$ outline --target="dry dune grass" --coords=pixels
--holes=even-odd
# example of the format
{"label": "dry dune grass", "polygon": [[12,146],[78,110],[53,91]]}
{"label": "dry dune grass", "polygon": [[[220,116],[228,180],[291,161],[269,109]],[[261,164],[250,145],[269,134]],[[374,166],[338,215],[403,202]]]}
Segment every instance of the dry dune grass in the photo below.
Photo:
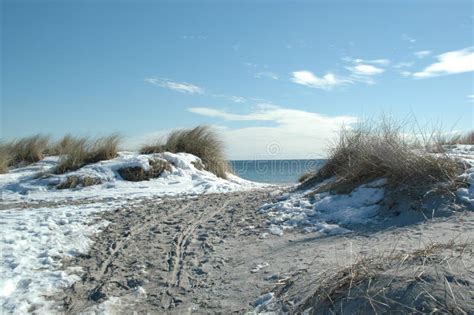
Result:
{"label": "dry dune grass", "polygon": [[177,153],[182,152],[193,154],[201,159],[205,169],[222,178],[227,178],[227,172],[230,172],[230,167],[225,157],[223,143],[215,132],[209,126],[199,126],[192,129],[186,129],[174,131],[170,133],[166,141],[162,145],[158,142],[152,145],[146,145],[139,151],[143,154],[147,154],[165,152]]}
{"label": "dry dune grass", "polygon": [[60,148],[62,156],[61,157],[58,166],[55,168],[54,173],[61,174],[81,168],[85,165],[115,158],[117,156],[121,138],[117,134],[96,139],[93,141],[85,137],[79,138],[68,136],[68,138],[63,138],[63,144]]}
{"label": "dry dune grass", "polygon": [[169,171],[171,170],[171,166],[169,162],[165,160],[157,159],[151,159],[149,161],[150,169],[146,170],[140,167],[126,167],[118,169],[117,171],[122,178],[123,179],[129,181],[140,181],[149,180],[153,178],[158,178],[165,170]]}
{"label": "dry dune grass", "polygon": [[6,143],[1,146],[1,151],[6,152],[9,157],[9,166],[17,166],[29,164],[37,162],[43,159],[48,148],[49,142],[49,137],[47,136],[38,134],[33,136],[24,138]]}
{"label": "dry dune grass", "polygon": [[47,153],[50,155],[62,155],[66,153],[71,147],[77,144],[78,138],[75,137],[70,134],[68,134],[63,137],[50,146]]}
{"label": "dry dune grass", "polygon": [[438,143],[441,145],[452,145],[461,144],[470,145],[474,145],[474,131],[472,131],[462,135],[464,134],[457,134],[451,137],[443,136],[442,135],[438,137]]}
{"label": "dry dune grass", "polygon": [[4,145],[0,145],[0,174],[8,173],[10,162],[11,164],[11,156],[8,150],[7,150],[2,146]]}
{"label": "dry dune grass", "polygon": [[391,251],[388,255],[383,255],[368,257],[361,257],[354,263],[348,266],[328,271],[318,275],[314,282],[315,286],[313,289],[306,288],[313,294],[302,293],[307,297],[296,306],[293,313],[318,314],[341,314],[353,312],[360,314],[375,314],[388,312],[421,314],[434,312],[467,314],[474,305],[474,294],[470,286],[474,276],[472,272],[474,249],[471,243],[456,243],[452,241],[447,243],[432,243],[420,249],[408,253]]}
{"label": "dry dune grass", "polygon": [[58,189],[70,189],[80,187],[84,187],[101,184],[103,182],[98,178],[87,176],[81,176],[83,177],[75,176],[68,176],[65,181],[61,182],[60,184],[55,187]]}
{"label": "dry dune grass", "polygon": [[461,143],[462,144],[467,144],[474,145],[474,131],[471,132],[467,134],[463,137],[462,136]]}
{"label": "dry dune grass", "polygon": [[67,135],[55,143],[51,144],[49,136],[40,134],[0,144],[0,173],[7,173],[9,167],[20,166],[38,162],[48,155],[60,155],[71,151],[80,141],[70,135]]}
{"label": "dry dune grass", "polygon": [[378,123],[372,121],[363,123],[351,129],[343,128],[336,143],[330,149],[330,155],[326,164],[315,173],[304,178],[300,186],[302,188],[310,187],[317,183],[334,176],[337,180],[321,189],[346,193],[363,184],[379,178],[387,178],[389,188],[404,192],[412,196],[420,197],[436,188],[454,186],[458,185],[457,178],[465,168],[463,164],[444,154],[430,154],[426,148],[426,144],[405,133],[406,125],[383,117]]}

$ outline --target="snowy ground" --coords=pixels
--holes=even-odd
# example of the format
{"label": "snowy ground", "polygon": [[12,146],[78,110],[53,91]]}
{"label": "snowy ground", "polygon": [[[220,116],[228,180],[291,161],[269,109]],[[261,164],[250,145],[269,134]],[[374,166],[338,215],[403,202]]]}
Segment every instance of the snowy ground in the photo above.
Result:
{"label": "snowy ground", "polygon": [[[348,194],[335,195],[328,192],[313,194],[314,187],[304,190],[283,194],[276,202],[263,205],[259,210],[268,217],[269,233],[282,236],[284,232],[300,228],[307,232],[314,232],[325,235],[345,234],[351,231],[346,227],[355,224],[365,224],[373,222],[377,217],[381,208],[380,203],[385,197],[385,180],[381,179],[359,187]],[[450,155],[463,160],[472,166],[462,176],[470,185],[466,188],[460,188],[457,192],[458,197],[474,209],[474,146],[470,145],[446,146]],[[319,184],[324,185],[333,178]]]}
{"label": "snowy ground", "polygon": [[[0,175],[0,252],[0,299],[1,313],[12,314],[36,313],[43,314],[57,312],[57,305],[46,298],[77,280],[81,270],[63,270],[60,263],[66,257],[74,257],[89,250],[91,237],[107,227],[108,222],[103,220],[104,213],[113,214],[110,210],[121,209],[116,215],[115,221],[125,220],[123,228],[127,228],[130,220],[135,224],[133,217],[123,217],[124,212],[137,213],[143,210],[144,199],[154,200],[148,206],[161,205],[161,198],[177,196],[198,196],[202,194],[252,190],[266,185],[249,182],[231,175],[226,181],[208,172],[196,169],[193,163],[197,158],[188,154],[157,154],[152,157],[165,159],[174,165],[171,171],[164,173],[160,178],[141,182],[129,182],[122,180],[116,170],[125,166],[140,166],[148,169],[150,156],[123,152],[118,158],[90,165],[65,175],[37,176],[52,169],[57,163],[57,158],[52,157],[30,166],[17,169],[8,174]],[[226,264],[202,274],[194,267],[187,271],[201,280],[207,289],[220,286],[218,292],[232,299],[243,294],[240,290],[252,283],[256,285],[245,289],[245,300],[252,298],[252,294],[262,291],[261,283],[272,281],[274,274],[284,276],[314,266],[328,266],[334,263],[327,258],[336,246],[332,239],[324,236],[344,235],[334,239],[341,244],[345,237],[351,237],[350,246],[352,252],[352,235],[349,227],[354,224],[365,224],[377,219],[381,201],[385,198],[384,180],[379,180],[357,188],[346,196],[321,193],[308,197],[309,190],[282,194],[275,202],[269,202],[275,195],[266,198],[262,207],[261,197],[252,197],[252,192],[230,197],[221,194],[213,197],[214,203],[211,208],[207,195],[200,198],[202,205],[191,212],[183,206],[181,218],[171,225],[163,224],[164,229],[179,229],[178,233],[191,232],[182,239],[192,237],[211,246],[206,261],[218,263],[210,258],[218,253]],[[460,188],[457,193],[460,199],[474,208],[474,146],[456,146],[450,148],[452,154],[473,165],[463,176],[471,185],[467,188]],[[103,184],[83,188],[59,190],[53,187],[72,175],[98,177]],[[316,264],[307,246],[316,246],[300,233],[287,233],[296,229],[303,229],[309,236],[319,239],[317,252],[322,258]],[[264,291],[263,295],[252,304],[257,312],[266,310],[274,301],[274,295]],[[169,236],[171,247],[174,234],[165,235],[143,230],[140,246],[149,243],[149,237]],[[396,237],[381,232],[379,239],[374,238],[372,248],[379,248]],[[450,222],[449,233],[442,236],[447,240],[468,223]],[[438,231],[447,229],[441,221],[440,229],[434,230],[428,226],[422,232],[433,238],[440,238]],[[414,229],[406,229],[406,246],[414,246]],[[219,234],[216,242],[200,239],[211,233]],[[232,207],[224,207],[226,198],[231,198]],[[236,234],[223,240],[221,232],[227,228],[226,236]],[[361,246],[369,240],[362,236],[359,241]],[[169,212],[170,220],[176,215],[172,208]],[[231,287],[226,281],[230,276],[234,282]],[[195,256],[182,254],[187,260]],[[107,303],[114,305],[112,295]],[[159,214],[157,220],[167,220]],[[202,247],[195,252],[203,254]],[[240,260],[231,265],[232,259]],[[213,276],[216,282],[208,282]],[[212,299],[216,304],[220,299]],[[238,309],[243,305],[235,304]],[[260,207],[257,213],[253,210]]]}
{"label": "snowy ground", "polygon": [[[61,270],[60,262],[62,258],[87,252],[90,244],[90,237],[106,226],[107,222],[95,220],[98,213],[132,205],[135,200],[160,197],[184,195],[189,196],[209,193],[247,190],[262,187],[263,185],[246,181],[232,175],[226,180],[217,177],[209,172],[196,169],[192,163],[198,159],[191,155],[183,153],[175,154],[167,153],[150,156],[123,152],[118,158],[89,165],[68,174],[61,175],[37,176],[52,169],[57,163],[58,157],[49,157],[38,163],[13,170],[8,174],[0,175],[0,198],[1,202],[0,219],[1,232],[0,237],[0,305],[2,313],[23,314],[32,312],[42,314],[51,313],[55,305],[44,297],[71,284],[78,279],[74,270]],[[160,178],[141,182],[129,182],[122,180],[116,170],[125,166],[140,166],[146,170],[149,166],[148,162],[151,157],[164,159],[173,164],[171,172],[166,171]],[[71,176],[90,176],[101,180],[103,184],[82,188],[57,190],[54,186]]]}
{"label": "snowy ground", "polygon": [[[244,180],[236,176],[229,174],[229,179],[225,180],[217,177],[214,174],[196,169],[192,163],[199,159],[192,155],[184,153],[173,154],[168,153],[149,155],[139,155],[132,153],[122,153],[118,158],[85,166],[76,171],[60,175],[51,175],[39,177],[42,172],[46,173],[57,165],[58,157],[49,157],[38,163],[25,167],[16,169],[7,174],[0,175],[0,200],[7,202],[32,201],[59,201],[79,199],[91,199],[104,198],[117,199],[146,197],[152,195],[172,196],[183,193],[192,194],[227,192],[238,190],[256,188],[262,185]],[[153,158],[163,158],[174,165],[171,172],[166,171],[157,179],[139,182],[130,182],[122,180],[117,173],[118,168],[139,166],[145,169],[149,169],[149,161]],[[103,184],[77,189],[52,189],[51,187],[65,180],[69,176],[87,176],[100,179]]]}
{"label": "snowy ground", "polygon": [[452,146],[450,149],[453,155],[458,156],[465,160],[465,161],[471,165],[471,168],[466,171],[463,177],[469,184],[469,188],[462,188],[458,190],[458,195],[461,199],[467,203],[469,203],[474,210],[474,145],[458,145],[456,146]]}

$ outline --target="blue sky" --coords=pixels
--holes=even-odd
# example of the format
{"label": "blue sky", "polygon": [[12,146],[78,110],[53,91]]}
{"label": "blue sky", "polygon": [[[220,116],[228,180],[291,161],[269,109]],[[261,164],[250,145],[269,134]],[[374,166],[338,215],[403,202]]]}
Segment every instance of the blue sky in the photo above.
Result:
{"label": "blue sky", "polygon": [[190,127],[200,124],[212,124],[222,132],[230,158],[309,158],[323,155],[326,142],[343,123],[347,124],[385,112],[401,119],[413,114],[423,124],[441,124],[447,131],[473,129],[474,88],[473,1],[147,1],[3,1],[1,7],[2,40],[1,61],[1,138],[9,139],[41,132],[57,137],[67,133],[95,136],[120,131],[126,138],[126,145],[132,147],[175,128]]}

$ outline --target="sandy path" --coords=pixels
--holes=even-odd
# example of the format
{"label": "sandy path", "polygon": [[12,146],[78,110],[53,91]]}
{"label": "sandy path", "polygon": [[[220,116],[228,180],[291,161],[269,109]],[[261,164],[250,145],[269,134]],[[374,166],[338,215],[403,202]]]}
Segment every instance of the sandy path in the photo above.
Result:
{"label": "sandy path", "polygon": [[[214,292],[210,280],[226,282],[223,278],[228,271],[228,262],[236,257],[227,257],[221,254],[227,241],[235,238],[256,240],[263,229],[262,218],[254,210],[271,198],[268,191],[253,191],[240,193],[204,195],[194,199],[161,199],[155,203],[149,200],[128,209],[122,209],[103,215],[103,218],[113,223],[95,239],[95,244],[88,255],[81,256],[67,264],[84,267],[83,281],[77,283],[63,296],[68,313],[78,313],[109,297],[120,297],[123,302],[122,312],[126,313],[128,309],[141,312],[155,312],[174,311],[178,313],[194,308],[213,309]],[[239,297],[239,307],[234,311],[241,311],[248,308],[248,302],[242,304]],[[146,295],[137,296],[139,287],[145,289]]]}
{"label": "sandy path", "polygon": [[448,241],[456,237],[468,242],[474,239],[474,213],[467,212],[397,228],[375,227],[347,235],[330,237],[304,234],[299,231],[286,233],[282,236],[269,235],[264,216],[254,211],[260,206],[273,198],[269,190],[204,195],[191,199],[166,198],[155,201],[148,200],[103,215],[111,224],[95,239],[95,243],[88,254],[67,262],[68,266],[79,266],[83,268],[82,280],[56,298],[64,302],[65,312],[73,314],[97,309],[98,305],[110,298],[120,298],[114,309],[123,314],[136,312],[140,314],[233,313],[244,313],[254,309],[253,304],[258,297],[267,292],[278,291],[280,287],[285,286],[284,295],[288,303],[297,303],[306,287],[310,287],[317,274],[330,268],[350,264],[357,256],[396,250],[405,251],[416,249],[433,241],[439,242]]}

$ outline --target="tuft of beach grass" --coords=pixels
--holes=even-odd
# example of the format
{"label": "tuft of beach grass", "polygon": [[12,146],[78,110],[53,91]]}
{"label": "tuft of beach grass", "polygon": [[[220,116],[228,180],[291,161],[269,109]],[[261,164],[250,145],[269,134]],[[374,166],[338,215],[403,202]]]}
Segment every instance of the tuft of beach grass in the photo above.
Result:
{"label": "tuft of beach grass", "polygon": [[231,171],[230,166],[225,158],[224,147],[223,143],[220,139],[215,131],[210,126],[199,126],[194,128],[178,130],[171,132],[164,143],[157,141],[150,145],[143,146],[140,151],[143,154],[147,154],[165,152],[177,153],[182,152],[192,154],[200,158],[202,162],[204,169],[213,173],[217,176],[223,178],[227,178],[227,173]]}
{"label": "tuft of beach grass", "polygon": [[347,193],[361,185],[380,178],[386,178],[388,188],[402,192],[419,199],[428,192],[441,187],[452,190],[459,186],[458,177],[465,169],[466,165],[444,153],[433,154],[426,149],[427,144],[406,132],[406,125],[383,116],[379,121],[367,121],[351,128],[345,127],[341,130],[338,139],[330,147],[330,155],[326,164],[319,170],[302,178],[300,188],[307,188],[330,178],[335,178],[334,182],[323,188],[338,193]]}
{"label": "tuft of beach grass", "polygon": [[76,170],[88,164],[90,164],[105,160],[113,159],[117,156],[121,139],[119,135],[109,135],[111,136],[102,137],[92,141],[85,137],[79,138],[72,137],[67,140],[65,145],[61,147],[62,153],[58,164],[54,171],[57,174],[62,174],[67,172]]}

